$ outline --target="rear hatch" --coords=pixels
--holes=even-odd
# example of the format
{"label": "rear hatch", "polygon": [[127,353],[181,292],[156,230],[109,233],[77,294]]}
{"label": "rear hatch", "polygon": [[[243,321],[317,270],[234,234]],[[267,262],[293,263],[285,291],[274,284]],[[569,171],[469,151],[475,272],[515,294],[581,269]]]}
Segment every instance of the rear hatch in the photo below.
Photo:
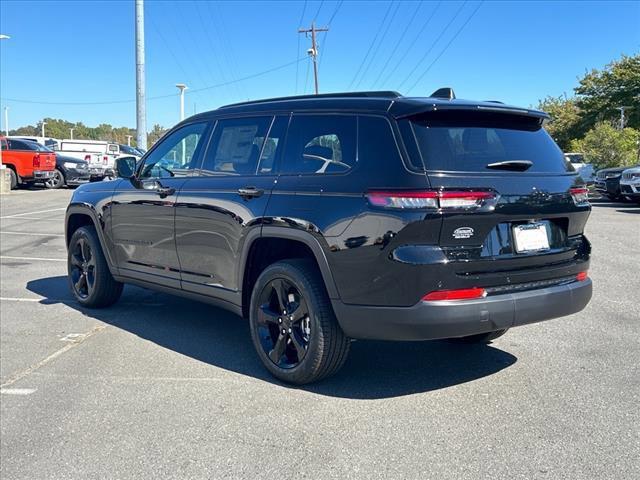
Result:
{"label": "rear hatch", "polygon": [[500,292],[520,288],[514,284],[534,286],[536,282],[572,277],[587,266],[589,246],[582,233],[590,211],[583,181],[542,126],[542,117],[527,114],[476,110],[440,110],[422,114],[400,121],[403,137],[408,138],[407,129],[412,132],[431,191],[437,192],[442,220],[439,243],[455,272],[452,288],[471,286],[500,287]]}

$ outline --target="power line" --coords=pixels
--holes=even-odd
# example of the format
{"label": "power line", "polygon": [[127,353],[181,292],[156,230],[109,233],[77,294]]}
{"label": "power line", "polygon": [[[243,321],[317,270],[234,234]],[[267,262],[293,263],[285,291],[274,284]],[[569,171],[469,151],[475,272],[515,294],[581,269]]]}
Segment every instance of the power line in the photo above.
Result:
{"label": "power line", "polygon": [[416,86],[445,52],[466,26],[475,15],[482,5],[481,1],[476,8],[467,19],[450,40],[444,48],[436,58],[432,62],[427,68],[419,77],[416,81],[407,91],[407,93],[414,89]]}
{"label": "power line", "polygon": [[[196,93],[229,85],[236,82],[249,80],[261,76],[277,71],[301,62],[307,58],[302,56],[296,60],[259,72],[233,80],[195,89],[190,89],[191,93]],[[19,103],[31,104],[54,105],[86,106],[134,103],[136,99],[107,101],[87,102],[59,102],[39,101],[2,97],[1,100]],[[147,97],[147,100],[155,100],[176,97],[180,94],[178,93]]]}
{"label": "power line", "polygon": [[363,59],[347,89],[350,90],[353,84],[358,77],[363,67],[366,62],[373,47],[377,40],[381,30],[387,19],[393,5],[393,1],[389,3],[389,4],[382,21],[380,25],[376,30],[376,33],[373,41],[370,45]]}
{"label": "power line", "polygon": [[370,59],[362,74],[360,79],[356,85],[356,90],[365,78],[367,73],[373,62],[376,57],[377,53],[385,39],[390,27],[393,22],[401,4],[400,2],[396,2],[396,7],[392,14],[391,18],[385,29],[383,34],[380,40],[375,48],[375,50]]}
{"label": "power line", "polygon": [[[323,39],[324,45],[323,49],[320,49],[320,58],[318,68],[320,68],[322,64],[323,59],[325,55],[328,33],[330,32],[325,32]],[[330,28],[334,18],[337,14],[345,0],[340,0],[337,5],[332,14],[327,25],[328,28]]]}
{"label": "power line", "polygon": [[468,2],[468,0],[465,0],[461,6],[456,12],[452,18],[426,52],[416,64],[407,77],[402,81],[398,87],[399,90],[416,71],[427,57],[449,28],[459,15]]}
{"label": "power line", "polygon": [[391,76],[396,72],[411,50],[418,40],[422,35],[442,3],[440,0],[430,15],[420,29],[418,33],[414,38],[407,49],[404,52],[398,60],[385,78],[382,83],[387,84]]}
{"label": "power line", "polygon": [[[302,13],[298,24],[298,29],[302,28],[302,24],[306,10],[307,4],[307,0],[305,0],[303,7]],[[298,89],[299,68],[299,64],[296,64],[296,77],[295,92],[297,95]],[[300,36],[298,33],[297,38],[297,50],[296,55],[300,56]]]}
{"label": "power line", "polygon": [[312,22],[316,22],[319,14],[324,3],[324,0],[322,0],[314,17],[313,18]]}
{"label": "power line", "polygon": [[423,3],[418,2],[416,8],[413,12],[410,19],[395,45],[393,49],[388,57],[378,75],[374,81],[372,85],[376,85],[380,78],[386,69],[388,65],[391,60],[395,55],[402,41],[406,35],[409,29],[417,17],[417,14]]}

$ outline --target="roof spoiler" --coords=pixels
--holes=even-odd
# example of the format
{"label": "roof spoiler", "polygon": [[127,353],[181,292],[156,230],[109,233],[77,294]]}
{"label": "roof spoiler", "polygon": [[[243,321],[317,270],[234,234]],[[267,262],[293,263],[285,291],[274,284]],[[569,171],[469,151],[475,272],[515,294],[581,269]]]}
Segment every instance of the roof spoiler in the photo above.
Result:
{"label": "roof spoiler", "polygon": [[437,90],[430,95],[431,98],[437,98],[451,100],[456,99],[455,93],[454,92],[452,88],[448,87],[444,87]]}

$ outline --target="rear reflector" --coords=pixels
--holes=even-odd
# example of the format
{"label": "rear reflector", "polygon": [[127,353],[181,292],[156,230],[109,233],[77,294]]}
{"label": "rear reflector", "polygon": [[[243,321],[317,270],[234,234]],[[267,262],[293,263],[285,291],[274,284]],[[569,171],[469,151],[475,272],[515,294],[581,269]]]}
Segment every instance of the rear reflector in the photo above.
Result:
{"label": "rear reflector", "polygon": [[589,203],[588,194],[589,192],[587,188],[582,187],[580,188],[571,188],[569,191],[570,195],[571,195],[575,205],[580,206],[588,205]]}
{"label": "rear reflector", "polygon": [[368,201],[374,206],[397,209],[423,209],[425,208],[446,210],[451,209],[477,209],[486,206],[495,206],[497,199],[497,194],[492,191],[465,191],[443,190],[421,190],[419,191],[372,191],[368,192],[367,197]]}
{"label": "rear reflector", "polygon": [[576,275],[576,280],[579,281],[584,281],[588,279],[588,272],[584,271],[585,272],[581,272]]}
{"label": "rear reflector", "polygon": [[448,290],[434,291],[429,293],[422,298],[423,301],[459,300],[464,300],[482,298],[486,296],[486,290],[483,288],[472,288],[468,289]]}

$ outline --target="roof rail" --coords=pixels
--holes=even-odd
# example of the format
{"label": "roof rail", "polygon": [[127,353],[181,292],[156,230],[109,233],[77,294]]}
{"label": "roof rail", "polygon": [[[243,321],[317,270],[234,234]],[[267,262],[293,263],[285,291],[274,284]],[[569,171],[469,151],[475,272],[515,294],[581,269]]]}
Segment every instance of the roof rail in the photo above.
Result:
{"label": "roof rail", "polygon": [[444,87],[437,90],[430,95],[431,98],[439,98],[444,99],[451,100],[456,98],[455,94],[452,88],[448,87]]}
{"label": "roof rail", "polygon": [[236,106],[256,104],[279,101],[299,100],[323,98],[364,98],[368,97],[373,98],[397,98],[402,96],[401,94],[395,91],[362,91],[360,92],[341,92],[335,93],[315,94],[292,96],[271,98],[249,101],[235,103],[222,106],[219,108],[224,108]]}

